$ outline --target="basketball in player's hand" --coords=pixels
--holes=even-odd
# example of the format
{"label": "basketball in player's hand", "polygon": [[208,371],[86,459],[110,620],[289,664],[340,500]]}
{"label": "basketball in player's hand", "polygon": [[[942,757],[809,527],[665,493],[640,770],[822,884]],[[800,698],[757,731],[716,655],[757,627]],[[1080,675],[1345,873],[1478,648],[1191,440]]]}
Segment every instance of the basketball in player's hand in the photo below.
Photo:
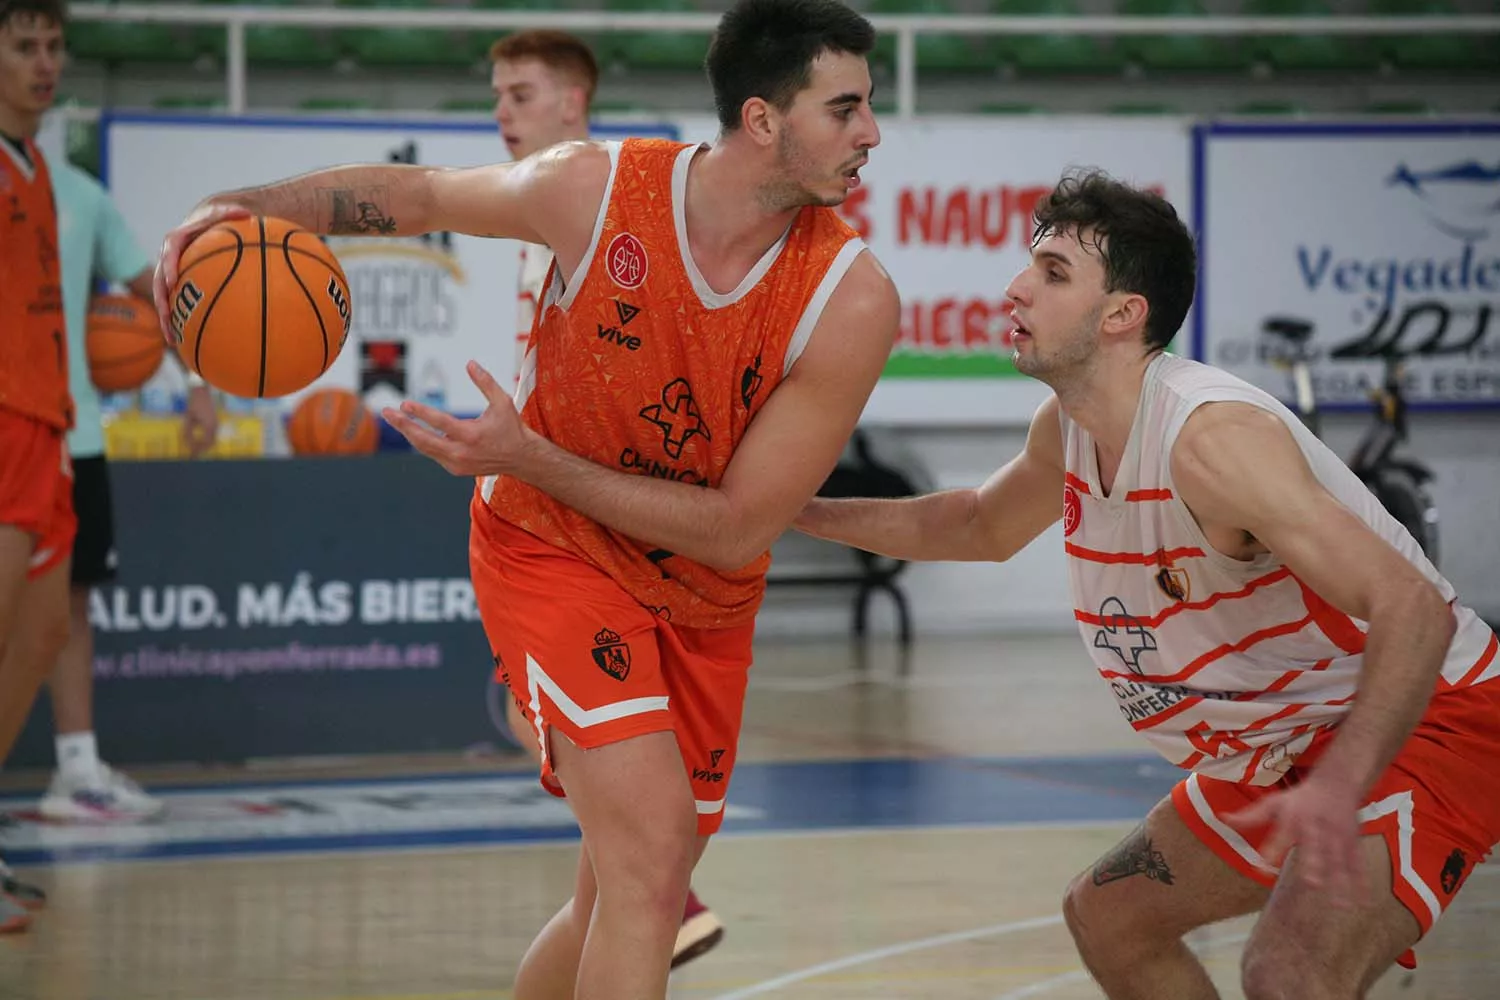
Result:
{"label": "basketball in player's hand", "polygon": [[139,388],[157,371],[165,352],[165,344],[161,336],[155,311],[149,301],[130,295],[97,295],[91,302],[86,322],[85,351],[91,382],[103,392],[123,392]]}
{"label": "basketball in player's hand", "polygon": [[317,236],[282,219],[254,216],[220,222],[196,237],[182,253],[171,301],[171,325],[180,338],[179,352],[185,363],[213,386],[240,397],[280,397],[305,388],[332,365],[347,338],[353,313],[346,278],[334,254]]}

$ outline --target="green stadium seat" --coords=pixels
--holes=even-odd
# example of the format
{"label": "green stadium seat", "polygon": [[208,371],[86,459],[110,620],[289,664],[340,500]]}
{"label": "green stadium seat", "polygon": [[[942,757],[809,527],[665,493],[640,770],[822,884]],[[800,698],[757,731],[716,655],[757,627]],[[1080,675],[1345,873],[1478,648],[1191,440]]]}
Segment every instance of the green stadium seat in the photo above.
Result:
{"label": "green stadium seat", "polygon": [[[474,61],[468,32],[439,29],[373,28],[342,29],[336,36],[336,43],[343,54],[350,56],[361,65],[373,67],[450,67],[468,66]],[[384,8],[405,9],[430,7],[428,0],[337,0],[337,6],[348,8]]]}
{"label": "green stadium seat", "polygon": [[[245,38],[247,61],[253,65],[298,66],[329,66],[338,60],[339,50],[335,42],[335,33],[329,29],[286,25],[253,24],[246,27]],[[205,36],[208,44],[216,55],[223,57],[227,39],[226,32],[217,26],[199,29],[200,36]],[[258,5],[296,7],[303,5],[297,0],[257,0]],[[234,4],[240,0],[197,0],[202,3],[217,4]]]}
{"label": "green stadium seat", "polygon": [[[611,32],[603,35],[599,49],[606,57],[601,62],[619,62],[632,69],[654,71],[701,72],[710,38],[708,33],[654,32]],[[670,13],[695,12],[699,10],[690,0],[605,0],[604,10],[623,13],[646,12]]]}
{"label": "green stadium seat", "polygon": [[1139,102],[1128,102],[1110,105],[1106,110],[1108,114],[1136,116],[1171,115],[1179,114],[1181,110],[1176,107],[1165,103]]}
{"label": "green stadium seat", "polygon": [[1418,100],[1394,99],[1370,102],[1364,106],[1363,112],[1370,115],[1420,117],[1430,116],[1434,109],[1425,102]]}
{"label": "green stadium seat", "polygon": [[186,111],[223,111],[226,107],[226,100],[221,96],[183,95],[161,95],[153,99],[152,106],[157,109],[163,110]]}
{"label": "green stadium seat", "polygon": [[596,116],[604,114],[639,114],[656,113],[658,109],[632,101],[624,100],[595,100],[592,105],[591,111]]}
{"label": "green stadium seat", "polygon": [[[1119,37],[1118,44],[1126,57],[1148,71],[1166,74],[1181,73],[1220,73],[1241,71],[1248,66],[1240,41],[1231,37],[1212,35],[1132,35]],[[1118,12],[1123,15],[1149,17],[1155,16],[1196,17],[1207,19],[1208,15],[1200,0],[1120,0]]]}
{"label": "green stadium seat", "polygon": [[195,32],[187,26],[172,24],[121,23],[96,21],[73,21],[66,27],[66,45],[71,56],[76,59],[105,62],[141,62],[174,63],[192,62],[200,52],[193,42]]}
{"label": "green stadium seat", "polygon": [[[1292,72],[1349,72],[1374,70],[1378,65],[1378,53],[1368,37],[1300,33],[1286,36],[1251,36],[1244,40],[1245,49],[1252,60],[1266,64],[1275,71]],[[1283,17],[1331,16],[1334,12],[1326,0],[1244,0],[1243,12],[1248,16]]]}
{"label": "green stadium seat", "polygon": [[[1001,65],[995,45],[995,36],[923,33],[916,36],[916,62],[918,72],[991,72]],[[946,0],[872,0],[869,12],[876,15],[915,14],[944,16],[955,13],[955,8]],[[894,33],[882,33],[878,38],[871,60],[894,69],[896,61],[897,39]]]}
{"label": "green stadium seat", "polygon": [[[1500,37],[1453,34],[1408,34],[1378,36],[1373,42],[1381,56],[1398,70],[1461,72],[1495,71],[1500,68]],[[1368,13],[1378,16],[1442,15],[1454,13],[1454,6],[1447,0],[1369,0]]]}
{"label": "green stadium seat", "polygon": [[440,101],[437,110],[448,112],[492,112],[496,102],[491,99],[473,98],[451,98]]}
{"label": "green stadium seat", "polygon": [[1000,103],[985,103],[980,105],[977,110],[983,114],[1008,116],[1038,114],[1043,113],[1043,108],[1037,105],[1017,103],[998,102]]}
{"label": "green stadium seat", "polygon": [[[1085,35],[1046,34],[1042,35],[1007,35],[996,38],[996,49],[1001,59],[1023,75],[1052,73],[1079,75],[1116,73],[1123,68],[1124,62],[1114,45],[1103,39]],[[989,13],[1005,16],[1073,16],[1079,13],[1075,0],[993,0]]]}
{"label": "green stadium seat", "polygon": [[300,100],[297,105],[298,110],[313,112],[331,112],[368,111],[374,109],[374,103],[365,99],[334,97],[313,97]]}
{"label": "green stadium seat", "polygon": [[1233,109],[1235,114],[1247,116],[1291,117],[1302,116],[1306,114],[1306,108],[1298,103],[1287,101],[1258,100],[1242,103]]}
{"label": "green stadium seat", "polygon": [[[471,6],[477,10],[551,10],[557,7],[555,0],[472,0]],[[494,42],[507,33],[503,31],[477,30],[467,32],[466,49],[475,63],[488,62],[488,53]],[[588,43],[597,54],[603,52],[601,37],[584,32],[573,32]]]}

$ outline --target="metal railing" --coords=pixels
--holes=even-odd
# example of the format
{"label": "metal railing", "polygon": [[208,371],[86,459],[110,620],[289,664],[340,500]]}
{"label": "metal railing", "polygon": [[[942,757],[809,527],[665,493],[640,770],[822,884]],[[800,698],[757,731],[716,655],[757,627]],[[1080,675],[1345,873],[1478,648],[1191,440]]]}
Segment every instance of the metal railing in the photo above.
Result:
{"label": "metal railing", "polygon": [[[682,31],[709,34],[717,27],[718,13],[419,9],[314,7],[202,6],[176,4],[80,3],[69,6],[69,18],[81,21],[222,25],[226,31],[226,109],[235,115],[245,112],[247,67],[245,29],[248,24],[338,28],[412,28],[501,31],[545,27],[584,32],[617,31]],[[1403,36],[1417,34],[1500,34],[1500,14],[1438,16],[1221,17],[1215,16],[940,16],[876,15],[869,18],[879,32],[896,37],[896,113],[904,119],[914,116],[916,104],[916,38],[921,33],[1040,35],[1187,35],[1196,36],[1309,35]]]}

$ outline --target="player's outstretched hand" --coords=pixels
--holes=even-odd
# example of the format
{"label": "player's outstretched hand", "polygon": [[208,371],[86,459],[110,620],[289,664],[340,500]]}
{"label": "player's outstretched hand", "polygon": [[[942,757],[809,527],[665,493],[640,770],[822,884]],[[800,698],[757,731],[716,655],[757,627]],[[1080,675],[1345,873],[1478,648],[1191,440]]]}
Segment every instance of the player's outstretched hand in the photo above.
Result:
{"label": "player's outstretched hand", "polygon": [[381,415],[417,449],[454,475],[473,477],[507,474],[513,469],[526,443],[526,432],[511,397],[478,362],[471,361],[467,366],[468,375],[489,402],[485,411],[476,418],[465,420],[413,401],[404,401],[399,408],[384,408]]}
{"label": "player's outstretched hand", "polygon": [[1332,906],[1348,907],[1363,903],[1368,889],[1360,847],[1361,823],[1359,816],[1360,803],[1351,786],[1317,778],[1315,774],[1288,790],[1269,794],[1244,810],[1225,816],[1227,822],[1244,831],[1270,826],[1270,832],[1260,852],[1272,864],[1280,866],[1295,846],[1298,874],[1309,886],[1326,892]]}
{"label": "player's outstretched hand", "polygon": [[182,340],[170,322],[172,306],[171,298],[179,274],[178,263],[184,250],[197,236],[221,221],[247,217],[253,214],[241,207],[219,204],[208,204],[195,210],[180,225],[169,232],[163,240],[153,278],[153,297],[163,335],[169,345],[174,347]]}

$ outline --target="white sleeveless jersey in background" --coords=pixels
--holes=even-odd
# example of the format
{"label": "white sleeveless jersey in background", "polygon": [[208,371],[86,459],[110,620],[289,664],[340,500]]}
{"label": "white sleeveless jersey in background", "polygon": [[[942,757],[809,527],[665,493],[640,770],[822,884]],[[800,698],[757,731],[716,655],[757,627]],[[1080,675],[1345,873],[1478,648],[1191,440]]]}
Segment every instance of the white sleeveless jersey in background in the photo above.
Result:
{"label": "white sleeveless jersey in background", "polygon": [[[1342,720],[1355,695],[1368,625],[1337,610],[1305,587],[1274,555],[1238,562],[1213,549],[1174,490],[1170,466],[1171,447],[1190,414],[1203,402],[1245,402],[1275,413],[1288,427],[1323,486],[1410,561],[1454,603],[1454,590],[1401,527],[1343,462],[1274,397],[1224,371],[1164,353],[1148,367],[1137,412],[1117,476],[1107,498],[1100,486],[1096,447],[1089,433],[1061,414],[1066,461],[1064,525],[1070,584],[1081,634],[1126,720],[1172,762],[1215,778],[1259,785],[1275,783],[1321,730]],[[1500,676],[1496,637],[1470,609],[1453,603],[1457,626],[1438,689],[1461,687]]]}
{"label": "white sleeveless jersey in background", "polygon": [[515,360],[515,372],[520,373],[530,334],[547,275],[553,259],[550,248],[538,244],[520,243]]}

